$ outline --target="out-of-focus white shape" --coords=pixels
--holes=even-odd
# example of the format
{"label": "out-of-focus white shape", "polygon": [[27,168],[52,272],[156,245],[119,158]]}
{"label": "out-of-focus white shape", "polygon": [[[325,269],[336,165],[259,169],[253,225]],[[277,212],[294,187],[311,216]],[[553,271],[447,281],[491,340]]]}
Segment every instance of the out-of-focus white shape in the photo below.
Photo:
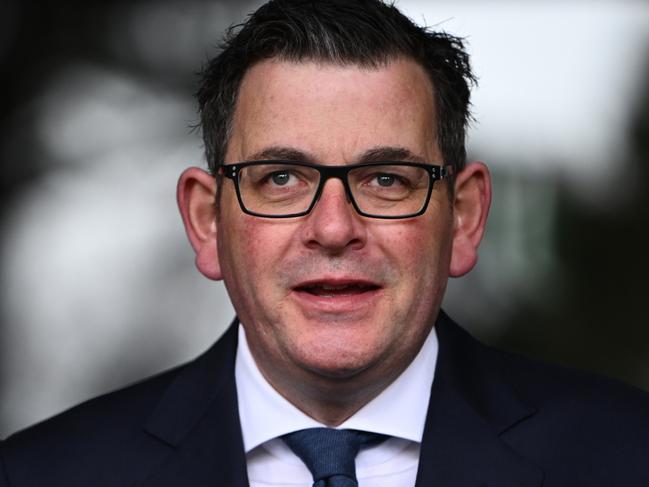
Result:
{"label": "out-of-focus white shape", "polygon": [[175,184],[182,169],[201,160],[199,139],[182,129],[193,115],[191,101],[164,93],[152,94],[148,88],[121,74],[86,66],[63,73],[43,100],[40,132],[46,153],[52,153],[59,162],[22,196],[5,227],[0,266],[3,270],[0,294],[3,328],[2,372],[4,388],[0,411],[5,422],[15,429],[50,415],[81,400],[188,359],[207,347],[226,326],[234,314],[222,286],[211,285],[193,268],[193,251],[186,241],[175,202]]}
{"label": "out-of-focus white shape", "polygon": [[616,185],[610,183],[611,178],[628,179],[621,165],[629,119],[635,98],[640,89],[645,87],[644,72],[647,68],[647,53],[649,49],[649,2],[631,0],[586,2],[576,0],[559,2],[434,1],[402,0],[396,4],[413,20],[467,38],[476,73],[480,79],[473,101],[478,122],[470,133],[470,145],[476,153],[498,154],[499,159],[489,162],[494,165],[508,165],[539,173],[555,172],[569,180],[575,189],[594,201]]}

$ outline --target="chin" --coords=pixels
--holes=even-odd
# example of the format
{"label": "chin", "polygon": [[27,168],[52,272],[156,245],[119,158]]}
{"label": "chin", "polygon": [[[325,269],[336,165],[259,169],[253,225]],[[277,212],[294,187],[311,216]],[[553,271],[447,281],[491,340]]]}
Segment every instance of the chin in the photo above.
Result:
{"label": "chin", "polygon": [[378,361],[376,354],[368,351],[363,352],[356,347],[351,348],[347,341],[345,348],[341,349],[337,347],[325,347],[319,346],[317,351],[312,351],[305,356],[301,357],[304,368],[317,375],[325,378],[342,380],[352,378],[357,376],[365,371]]}

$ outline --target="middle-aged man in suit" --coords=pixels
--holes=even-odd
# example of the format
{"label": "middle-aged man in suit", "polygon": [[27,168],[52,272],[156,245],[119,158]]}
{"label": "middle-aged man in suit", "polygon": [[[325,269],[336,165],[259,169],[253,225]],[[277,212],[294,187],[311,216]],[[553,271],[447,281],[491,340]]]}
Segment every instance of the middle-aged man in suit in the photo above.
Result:
{"label": "middle-aged man in suit", "polygon": [[91,401],[9,438],[1,446],[0,487],[125,487],[289,485],[388,487],[506,487],[649,486],[649,401],[647,395],[624,385],[497,352],[475,341],[439,309],[448,277],[464,275],[474,266],[490,203],[490,176],[482,163],[465,164],[464,142],[472,74],[460,39],[415,26],[392,6],[373,0],[277,0],[267,3],[230,35],[221,54],[208,65],[198,94],[209,172],[191,167],[179,179],[178,202],[199,270],[211,279],[223,279],[239,318],[213,347],[195,361],[125,389]]}

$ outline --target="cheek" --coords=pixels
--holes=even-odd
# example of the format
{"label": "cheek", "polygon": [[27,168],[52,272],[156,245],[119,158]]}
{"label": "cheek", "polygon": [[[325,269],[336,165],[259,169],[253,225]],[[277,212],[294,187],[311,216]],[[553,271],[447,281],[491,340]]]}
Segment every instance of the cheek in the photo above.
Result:
{"label": "cheek", "polygon": [[410,276],[430,275],[432,273],[437,274],[450,259],[450,245],[448,241],[450,230],[442,229],[442,226],[434,225],[422,220],[413,220],[397,231],[388,229],[382,240],[385,242],[386,254],[391,254],[401,271],[402,277],[411,282],[415,281]]}
{"label": "cheek", "polygon": [[241,291],[249,295],[254,294],[249,291],[254,288],[256,294],[269,292],[272,288],[268,285],[281,267],[282,258],[287,254],[289,247],[294,236],[294,232],[290,227],[271,220],[265,220],[250,216],[243,215],[234,221],[224,222],[224,230],[227,234],[222,234],[223,249],[223,255],[229,262],[228,273],[231,280],[240,282]]}
{"label": "cheek", "polygon": [[[384,236],[384,255],[390,255],[393,260],[393,267],[398,269],[400,280],[395,298],[397,307],[402,306],[409,311],[407,319],[415,319],[415,315],[428,314],[430,305],[435,307],[445,288],[450,266],[451,250],[452,226],[450,218],[425,219],[421,218],[404,222],[401,228],[386,229]],[[421,299],[424,295],[428,299]]]}

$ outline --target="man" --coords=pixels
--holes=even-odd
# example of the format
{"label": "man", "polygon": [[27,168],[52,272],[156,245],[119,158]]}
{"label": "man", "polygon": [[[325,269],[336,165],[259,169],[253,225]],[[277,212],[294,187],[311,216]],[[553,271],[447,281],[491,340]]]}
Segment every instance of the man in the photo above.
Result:
{"label": "man", "polygon": [[0,486],[242,486],[246,485],[389,486],[649,486],[649,401],[646,394],[618,384],[497,352],[477,343],[440,310],[448,276],[462,276],[474,266],[490,203],[490,175],[482,163],[465,164],[464,140],[472,75],[460,39],[416,27],[393,7],[374,0],[274,0],[260,8],[226,43],[223,52],[208,65],[198,94],[209,172],[192,167],[181,175],[177,200],[199,270],[210,279],[223,279],[239,318],[215,346],[195,361],[131,387],[91,401],[14,436],[1,445]]}

